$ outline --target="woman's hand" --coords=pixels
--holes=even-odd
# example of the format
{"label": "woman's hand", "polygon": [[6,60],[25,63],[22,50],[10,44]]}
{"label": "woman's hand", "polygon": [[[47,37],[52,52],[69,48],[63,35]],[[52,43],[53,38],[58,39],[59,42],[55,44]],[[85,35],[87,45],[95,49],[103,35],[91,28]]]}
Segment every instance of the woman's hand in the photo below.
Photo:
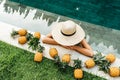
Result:
{"label": "woman's hand", "polygon": [[78,47],[81,47],[79,46],[68,46],[60,45],[63,47],[67,49],[73,50],[77,50]]}
{"label": "woman's hand", "polygon": [[67,46],[59,45],[67,49],[74,50],[87,56],[92,57],[93,57],[93,51],[82,47],[80,46]]}
{"label": "woman's hand", "polygon": [[77,50],[77,48],[81,47],[79,46],[69,46],[69,49],[73,50]]}

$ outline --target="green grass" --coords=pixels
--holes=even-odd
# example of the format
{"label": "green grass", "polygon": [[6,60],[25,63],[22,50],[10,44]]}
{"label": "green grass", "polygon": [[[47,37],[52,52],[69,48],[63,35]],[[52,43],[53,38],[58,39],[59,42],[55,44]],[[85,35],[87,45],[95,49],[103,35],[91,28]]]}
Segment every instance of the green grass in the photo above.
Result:
{"label": "green grass", "polygon": [[[55,63],[51,60],[44,57],[42,62],[41,63],[37,63],[33,61],[34,55],[34,54],[25,50],[23,50],[19,48],[15,47],[1,41],[0,42],[0,80],[75,80],[73,76],[73,69],[72,67],[68,67],[68,69],[64,72],[60,71],[56,65],[53,64]],[[107,80],[100,77],[90,74],[86,72],[84,72],[84,78],[81,80]]]}

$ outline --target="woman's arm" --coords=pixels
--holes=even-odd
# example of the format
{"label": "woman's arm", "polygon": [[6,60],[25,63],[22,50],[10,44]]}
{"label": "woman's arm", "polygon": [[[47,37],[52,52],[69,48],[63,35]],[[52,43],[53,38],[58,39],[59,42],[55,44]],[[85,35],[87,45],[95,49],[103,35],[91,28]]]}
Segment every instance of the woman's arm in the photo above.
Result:
{"label": "woman's arm", "polygon": [[94,54],[92,50],[87,49],[79,46],[73,46],[72,49],[78,52],[83,54],[84,55],[91,57],[93,57]]}
{"label": "woman's arm", "polygon": [[92,49],[89,45],[85,40],[82,40],[81,43],[83,47],[83,48],[79,46],[64,46],[59,44],[53,39],[51,34],[49,34],[44,38],[42,39],[43,43],[51,44],[55,45],[59,45],[67,49],[75,50],[76,51],[83,54],[84,55],[91,57],[93,57],[93,53]]}
{"label": "woman's arm", "polygon": [[47,34],[49,35],[46,35],[46,37],[42,39],[43,44],[44,43],[56,45],[60,45],[53,39],[51,34]]}
{"label": "woman's arm", "polygon": [[83,39],[80,44],[82,45],[82,47],[78,46],[72,46],[68,48],[71,49],[83,54],[90,57],[93,57],[94,54],[92,49],[90,45],[87,43],[85,39]]}

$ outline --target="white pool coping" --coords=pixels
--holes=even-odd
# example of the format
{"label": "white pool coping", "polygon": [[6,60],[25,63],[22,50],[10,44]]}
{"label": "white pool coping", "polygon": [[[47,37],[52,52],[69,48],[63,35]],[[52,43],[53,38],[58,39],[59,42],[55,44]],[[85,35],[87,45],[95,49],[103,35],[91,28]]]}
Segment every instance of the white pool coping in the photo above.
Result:
{"label": "white pool coping", "polygon": [[[30,49],[28,49],[28,45],[27,44],[23,45],[18,44],[17,38],[15,39],[14,39],[10,36],[10,32],[11,33],[13,29],[18,30],[19,28],[15,26],[5,23],[0,21],[0,40],[15,46],[29,51],[35,53],[35,51],[33,51]],[[52,59],[49,55],[49,48],[52,47],[58,48],[57,49],[60,57],[64,54],[66,53],[71,54],[71,59],[73,60],[74,59],[78,59],[78,58],[84,62],[88,59],[90,58],[88,57],[87,57],[81,54],[76,52],[76,51],[66,49],[59,46],[53,45],[43,44],[41,41],[40,39],[40,41],[45,48],[44,55],[46,57],[50,59]],[[120,77],[112,77],[107,74],[106,75],[103,71],[99,71],[98,68],[98,66],[93,67],[95,68],[88,69],[84,67],[83,70],[93,74],[96,75],[103,77],[109,80],[120,80]],[[120,66],[119,62],[120,64],[120,59],[117,58],[115,62],[114,63],[113,62],[111,66],[119,67]],[[70,64],[71,67],[73,62],[73,61],[71,61]],[[41,39],[44,38],[44,34],[43,36],[42,34]],[[31,33],[33,33],[32,31]]]}

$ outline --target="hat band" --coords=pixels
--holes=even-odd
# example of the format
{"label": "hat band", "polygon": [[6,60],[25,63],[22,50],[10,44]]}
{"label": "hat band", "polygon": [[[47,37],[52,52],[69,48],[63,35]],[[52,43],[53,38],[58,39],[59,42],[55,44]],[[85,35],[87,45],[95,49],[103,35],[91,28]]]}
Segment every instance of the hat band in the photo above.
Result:
{"label": "hat band", "polygon": [[70,34],[66,34],[62,32],[62,29],[61,32],[64,36],[71,36],[75,34],[77,32],[75,31],[74,33]]}

